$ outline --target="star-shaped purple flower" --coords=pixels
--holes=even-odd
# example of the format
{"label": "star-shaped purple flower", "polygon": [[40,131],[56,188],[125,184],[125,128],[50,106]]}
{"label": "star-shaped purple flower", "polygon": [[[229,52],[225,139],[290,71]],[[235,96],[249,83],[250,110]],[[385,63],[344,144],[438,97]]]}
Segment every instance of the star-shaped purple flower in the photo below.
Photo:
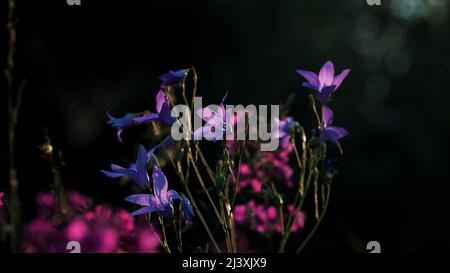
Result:
{"label": "star-shaped purple flower", "polygon": [[192,206],[188,198],[184,196],[183,195],[181,199],[183,210],[183,214],[186,224],[190,224],[191,223],[194,216],[194,211]]}
{"label": "star-shaped purple flower", "polygon": [[194,131],[193,136],[194,140],[198,140],[203,137],[207,140],[211,140],[214,142],[218,140],[223,140],[227,135],[231,134],[233,129],[232,120],[232,113],[231,109],[226,110],[224,105],[224,101],[227,97],[227,93],[226,93],[216,112],[208,107],[202,108],[197,110],[197,115],[201,118],[206,122],[205,126],[199,128]]}
{"label": "star-shaped purple flower", "polygon": [[342,154],[342,148],[338,140],[348,135],[347,129],[340,127],[331,126],[333,119],[333,113],[331,109],[326,106],[322,106],[322,124],[320,132],[320,141],[324,142],[328,141],[335,145],[339,150]]}
{"label": "star-shaped purple flower", "polygon": [[189,71],[189,69],[180,69],[182,70],[174,71],[170,71],[161,75],[159,78],[162,82],[160,86],[160,88],[167,88],[171,86],[177,86],[181,84],[185,79]]}
{"label": "star-shaped purple flower", "polygon": [[169,218],[173,216],[173,206],[172,204],[173,200],[179,200],[180,198],[179,194],[173,190],[168,190],[168,183],[167,179],[164,174],[159,167],[160,166],[155,165],[153,169],[153,175],[152,173],[153,182],[153,186],[154,194],[137,194],[126,197],[125,200],[129,202],[137,204],[143,206],[143,207],[133,212],[132,215],[134,216],[146,213],[154,212],[158,212],[162,215]]}
{"label": "star-shaped purple flower", "polygon": [[303,86],[312,89],[316,91],[316,96],[322,104],[326,104],[329,100],[331,96],[340,86],[349,73],[351,69],[345,69],[339,74],[335,76],[334,67],[333,63],[331,61],[327,61],[320,70],[319,75],[311,71],[297,70],[297,72],[305,78],[308,82],[303,83]]}
{"label": "star-shaped purple flower", "polygon": [[111,171],[100,170],[108,177],[116,178],[126,176],[133,180],[136,184],[142,188],[150,187],[149,177],[147,171],[147,165],[149,161],[149,156],[144,146],[140,145],[137,158],[136,163],[130,166],[128,169],[111,163]]}
{"label": "star-shaped purple flower", "polygon": [[170,101],[168,96],[161,90],[160,89],[156,96],[156,109],[157,113],[150,113],[137,117],[133,118],[136,124],[140,124],[146,122],[158,121],[164,124],[171,125],[176,121],[176,118],[171,115],[170,105]]}

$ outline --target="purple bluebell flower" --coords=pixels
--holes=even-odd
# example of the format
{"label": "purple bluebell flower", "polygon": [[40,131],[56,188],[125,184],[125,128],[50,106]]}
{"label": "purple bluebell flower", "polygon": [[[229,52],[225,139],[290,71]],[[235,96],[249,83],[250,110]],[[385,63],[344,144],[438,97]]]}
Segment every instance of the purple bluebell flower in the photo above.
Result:
{"label": "purple bluebell flower", "polygon": [[111,171],[100,170],[108,177],[116,178],[126,176],[133,180],[136,184],[142,188],[150,187],[149,177],[146,169],[149,161],[149,157],[146,150],[144,146],[140,145],[137,158],[136,163],[130,166],[128,169],[111,163]]}
{"label": "purple bluebell flower", "polygon": [[160,88],[167,88],[171,86],[177,86],[181,84],[185,79],[189,71],[189,69],[180,69],[182,70],[174,71],[170,71],[161,75],[159,78],[162,82],[160,86]]}
{"label": "purple bluebell flower", "polygon": [[124,143],[123,142],[121,135],[124,129],[138,123],[135,121],[136,115],[132,114],[126,114],[125,116],[118,118],[116,118],[112,116],[107,112],[106,112],[108,119],[109,119],[107,123],[111,125],[112,127],[117,129],[117,136],[120,142]]}
{"label": "purple bluebell flower", "polygon": [[297,70],[297,72],[305,78],[308,82],[303,83],[303,86],[312,89],[316,91],[316,96],[322,104],[326,104],[329,100],[332,94],[337,90],[349,73],[351,69],[345,69],[339,74],[335,76],[334,67],[333,63],[331,61],[327,61],[320,70],[319,75],[311,71]]}
{"label": "purple bluebell flower", "polygon": [[271,138],[277,138],[281,140],[281,144],[282,148],[286,149],[289,146],[290,142],[290,137],[294,131],[295,129],[299,127],[299,123],[292,118],[294,117],[287,117],[281,120],[279,118],[275,117],[274,119],[275,127],[278,129],[270,133],[272,134]]}
{"label": "purple bluebell flower", "polygon": [[186,223],[189,224],[191,223],[194,216],[194,211],[192,206],[189,200],[186,196],[183,195],[181,199],[182,206],[183,210],[183,215]]}
{"label": "purple bluebell flower", "polygon": [[323,107],[322,105],[322,125],[320,131],[320,141],[324,142],[328,141],[335,145],[339,150],[342,154],[342,148],[338,140],[348,135],[347,129],[340,127],[331,126],[333,119],[333,113],[331,109],[324,105]]}
{"label": "purple bluebell flower", "polygon": [[156,109],[157,113],[150,113],[139,116],[134,118],[134,123],[139,124],[146,122],[158,121],[164,124],[171,125],[176,121],[176,118],[171,115],[170,105],[170,101],[168,96],[161,90],[160,89],[156,96]]}
{"label": "purple bluebell flower", "polygon": [[232,109],[225,110],[224,101],[227,96],[227,92],[219,106],[216,112],[208,107],[202,108],[197,110],[197,115],[201,118],[206,122],[205,126],[199,128],[194,131],[193,136],[194,140],[199,140],[203,137],[208,140],[212,140],[214,142],[218,140],[222,140],[232,133],[233,128],[232,121]]}
{"label": "purple bluebell flower", "polygon": [[164,174],[159,167],[160,166],[155,165],[153,169],[153,175],[152,173],[153,183],[153,188],[154,194],[139,194],[131,195],[125,198],[126,201],[137,204],[143,206],[143,207],[133,212],[132,215],[134,216],[146,213],[154,212],[158,212],[162,215],[169,218],[173,216],[173,206],[172,204],[173,200],[179,200],[180,198],[179,194],[173,190],[168,190],[168,183],[167,179]]}

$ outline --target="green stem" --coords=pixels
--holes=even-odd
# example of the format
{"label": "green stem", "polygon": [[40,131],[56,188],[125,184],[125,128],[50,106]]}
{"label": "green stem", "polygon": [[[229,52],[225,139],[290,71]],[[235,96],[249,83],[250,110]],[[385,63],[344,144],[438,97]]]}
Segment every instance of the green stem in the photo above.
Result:
{"label": "green stem", "polygon": [[207,162],[206,159],[203,154],[201,150],[198,146],[198,143],[197,143],[193,146],[195,146],[197,154],[199,155],[203,165],[204,165],[210,178],[214,184],[215,186],[216,182],[215,177],[214,178],[214,173]]}
{"label": "green stem", "polygon": [[305,246],[308,243],[322,221],[326,213],[328,207],[330,196],[331,188],[330,190],[330,185],[327,185],[327,190],[326,199],[322,213],[319,218],[314,227],[308,235],[307,237],[299,247],[296,252],[297,253],[299,253]]}
{"label": "green stem", "polygon": [[[182,253],[182,246],[181,235],[181,231],[180,229],[180,233],[177,228],[177,224],[175,218],[175,216],[172,220],[173,222],[174,232],[176,237],[177,243],[177,245],[179,253]],[[181,220],[178,221],[181,222]]]}
{"label": "green stem", "polygon": [[293,224],[296,220],[298,215],[298,213],[301,209],[305,199],[311,183],[311,179],[314,172],[313,169],[315,165],[315,161],[314,164],[310,164],[313,166],[309,169],[307,180],[306,179],[305,193],[301,198],[298,204],[295,208],[292,215],[290,215],[285,235],[283,238],[279,248],[278,252],[284,252],[286,244],[288,240],[291,233],[291,228]]}
{"label": "green stem", "polygon": [[185,191],[188,196],[197,215],[201,222],[204,227],[207,234],[214,247],[218,253],[222,253],[216,241],[207,224],[202,213],[199,208],[187,184],[187,180],[185,180],[185,178],[178,170],[170,155],[168,155],[169,160],[172,164],[175,170],[179,177],[179,179],[181,183],[184,187]]}
{"label": "green stem", "polygon": [[171,253],[168,243],[166,234],[166,230],[164,225],[164,221],[162,216],[159,216],[159,220],[161,227],[163,235],[163,246],[165,250],[169,253]]}
{"label": "green stem", "polygon": [[218,210],[207,189],[202,177],[191,154],[189,154],[189,160],[190,160],[198,179],[201,186],[213,208],[214,211],[217,217],[223,226],[223,222],[220,216],[220,214]]}

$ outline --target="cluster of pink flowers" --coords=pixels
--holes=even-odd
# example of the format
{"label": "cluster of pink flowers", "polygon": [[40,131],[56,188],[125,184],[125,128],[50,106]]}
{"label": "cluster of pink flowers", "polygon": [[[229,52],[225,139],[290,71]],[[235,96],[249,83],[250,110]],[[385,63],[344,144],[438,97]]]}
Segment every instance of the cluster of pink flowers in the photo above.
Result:
{"label": "cluster of pink flowers", "polygon": [[[234,218],[236,223],[238,224],[250,226],[253,229],[262,234],[269,235],[274,232],[281,233],[281,221],[279,216],[278,209],[274,206],[268,206],[261,204],[256,204],[254,200],[250,200],[247,204],[237,205],[234,209]],[[303,212],[299,211],[295,222],[292,223],[291,231],[295,232],[304,227],[305,218]],[[290,204],[287,208],[287,212],[288,213],[284,212],[284,218],[286,224],[286,219],[294,213],[295,213],[295,208]]]}
{"label": "cluster of pink flowers", "polygon": [[24,227],[23,251],[28,253],[41,252],[70,252],[66,249],[68,241],[79,241],[81,252],[94,253],[111,253],[134,252],[154,253],[159,251],[159,236],[153,228],[146,222],[137,222],[125,209],[115,209],[108,205],[98,205],[92,208],[90,199],[77,192],[69,192],[67,196],[68,210],[64,213],[58,213],[58,206],[54,195],[50,193],[37,193],[37,216]]}
{"label": "cluster of pink flowers", "polygon": [[[292,178],[293,170],[289,165],[290,156],[292,151],[292,145],[281,146],[276,152],[265,152],[259,151],[259,144],[256,142],[246,142],[246,149],[254,151],[255,155],[248,159],[246,163],[241,164],[240,169],[240,177],[238,187],[239,191],[246,188],[258,193],[263,189],[264,185],[269,185],[270,182],[274,182],[277,186],[283,184],[289,188],[293,186]],[[233,154],[237,153],[236,149],[240,146],[234,141],[228,141],[227,146]]]}
{"label": "cluster of pink flowers", "polygon": [[[246,163],[241,164],[240,169],[240,178],[238,184],[238,191],[249,190],[254,193],[258,194],[265,188],[270,190],[270,183],[274,183],[277,187],[282,187],[293,188],[293,183],[292,179],[293,171],[289,164],[293,149],[288,135],[282,139],[282,143],[277,150],[273,152],[266,152],[260,151],[259,142],[249,141],[245,143],[245,153],[250,156],[246,159]],[[236,205],[234,209],[234,219],[237,224],[248,227],[262,234],[269,235],[275,232],[281,234],[281,220],[277,206],[257,203],[252,199],[245,204]],[[292,224],[291,231],[295,232],[304,227],[305,216],[302,211],[297,213],[296,221]],[[233,156],[239,155],[241,144],[236,141],[227,141],[227,148]],[[287,219],[296,212],[292,205],[288,205],[283,213],[284,225],[287,225]]]}

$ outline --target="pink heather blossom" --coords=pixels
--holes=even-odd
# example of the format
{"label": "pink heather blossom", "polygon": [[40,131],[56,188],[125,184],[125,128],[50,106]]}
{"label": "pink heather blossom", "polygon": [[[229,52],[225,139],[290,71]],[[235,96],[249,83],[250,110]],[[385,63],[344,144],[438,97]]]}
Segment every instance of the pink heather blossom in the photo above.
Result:
{"label": "pink heather blossom", "polygon": [[[255,230],[259,233],[266,235],[269,235],[274,232],[281,233],[281,226],[278,209],[274,206],[268,206],[261,204],[256,204],[254,200],[250,200],[247,204],[240,204],[235,206],[234,211],[234,220],[238,225],[250,227],[251,229]],[[300,211],[295,222],[293,224],[291,230],[292,232],[296,232],[299,230],[304,228],[304,214]],[[287,220],[295,211],[292,205],[289,205],[284,213],[284,218],[285,222],[284,225],[287,225]]]}
{"label": "pink heather blossom", "polygon": [[55,206],[56,204],[56,200],[53,194],[46,192],[40,192],[36,194],[37,205],[42,208],[51,208]]}
{"label": "pink heather blossom", "polygon": [[138,222],[124,209],[116,209],[108,205],[102,204],[90,208],[91,200],[77,192],[70,192],[67,196],[69,207],[68,214],[63,217],[57,214],[56,202],[53,195],[49,193],[38,193],[37,198],[38,207],[37,217],[26,225],[24,231],[22,247],[23,251],[28,253],[45,252],[67,252],[66,246],[69,241],[76,241],[80,242],[81,248],[81,252],[92,253],[159,252],[159,244],[158,235],[149,224],[144,221]]}
{"label": "pink heather blossom", "polygon": [[69,240],[80,241],[87,235],[89,231],[89,227],[88,226],[83,220],[79,219],[76,219],[70,223],[67,227],[65,233],[66,231],[66,236]]}
{"label": "pink heather blossom", "polygon": [[155,236],[153,232],[147,229],[142,231],[141,231],[138,236],[138,247],[137,251],[143,253],[154,253],[158,249],[159,243],[157,236]]}
{"label": "pink heather blossom", "polygon": [[0,192],[0,206],[1,208],[4,204],[2,200],[2,199],[4,196],[4,192]]}

